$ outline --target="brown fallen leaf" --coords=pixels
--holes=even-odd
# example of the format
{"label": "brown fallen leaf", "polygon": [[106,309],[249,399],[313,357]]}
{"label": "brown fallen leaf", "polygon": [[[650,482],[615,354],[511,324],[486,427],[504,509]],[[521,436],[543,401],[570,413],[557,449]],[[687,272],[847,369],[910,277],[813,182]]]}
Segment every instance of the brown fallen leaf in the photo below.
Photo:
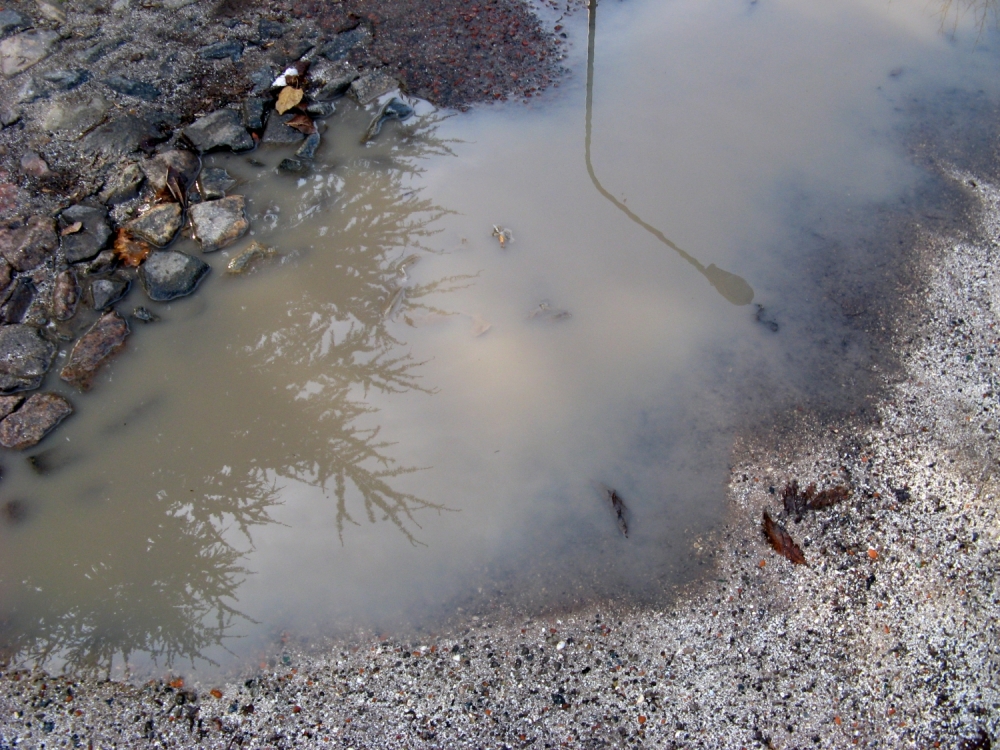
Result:
{"label": "brown fallen leaf", "polygon": [[783,527],[772,519],[766,510],[763,510],[762,529],[774,550],[795,564],[805,564],[806,560],[802,551]]}
{"label": "brown fallen leaf", "polygon": [[65,236],[79,232],[83,226],[82,222],[78,221],[64,228],[61,232],[61,236]]}
{"label": "brown fallen leaf", "polygon": [[303,114],[297,114],[285,123],[289,127],[293,128],[306,135],[312,134],[316,132],[316,128],[311,118]]}
{"label": "brown fallen leaf", "polygon": [[186,206],[186,190],[187,186],[186,181],[180,173],[173,166],[168,166],[163,187],[158,190],[155,196],[156,202],[175,202],[181,204],[182,208]]}
{"label": "brown fallen leaf", "polygon": [[289,86],[287,86],[280,91],[275,107],[279,115],[283,114],[300,103],[305,93],[300,89]]}
{"label": "brown fallen leaf", "polygon": [[133,237],[124,229],[120,228],[113,244],[113,250],[116,256],[125,267],[138,267],[152,251],[151,247],[146,243]]}
{"label": "brown fallen leaf", "polygon": [[800,491],[797,480],[793,480],[782,490],[781,495],[786,513],[800,521],[805,510],[818,510],[830,507],[843,501],[850,497],[850,489],[844,485],[838,485],[821,491],[817,491],[816,483],[812,483]]}

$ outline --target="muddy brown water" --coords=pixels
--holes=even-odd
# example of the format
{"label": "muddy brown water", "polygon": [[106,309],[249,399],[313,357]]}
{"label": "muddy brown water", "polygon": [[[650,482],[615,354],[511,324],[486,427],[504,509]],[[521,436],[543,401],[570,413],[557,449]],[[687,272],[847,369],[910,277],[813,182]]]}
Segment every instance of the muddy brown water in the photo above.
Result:
{"label": "muddy brown water", "polygon": [[[28,456],[4,456],[3,499],[17,499],[20,511],[0,527],[0,614],[7,651],[16,661],[124,673],[168,668],[207,675],[256,660],[278,636],[421,628],[503,606],[530,612],[608,597],[656,603],[699,572],[690,548],[722,515],[728,455],[734,431],[774,410],[809,401],[852,410],[871,387],[871,344],[851,323],[872,287],[832,288],[817,280],[826,253],[864,278],[884,249],[863,242],[876,207],[910,196],[924,178],[899,146],[905,105],[918,92],[960,85],[996,97],[996,34],[966,5],[943,16],[926,2],[680,2],[607,3],[594,15],[588,71],[588,15],[581,11],[564,20],[572,39],[568,79],[541,99],[453,115],[418,103],[418,116],[360,144],[372,113],[343,100],[327,126],[314,170],[300,178],[277,172],[285,148],[205,159],[228,170],[248,200],[253,232],[233,247],[204,257],[214,269],[196,296],[155,306],[136,289],[120,308],[145,304],[163,318],[158,324],[134,323],[127,351],[107,369],[67,423]],[[225,263],[254,239],[282,253],[243,277],[226,276]],[[622,535],[599,485],[614,487],[627,505],[628,539]],[[512,234],[502,248],[493,225]],[[198,253],[189,239],[176,247]]]}

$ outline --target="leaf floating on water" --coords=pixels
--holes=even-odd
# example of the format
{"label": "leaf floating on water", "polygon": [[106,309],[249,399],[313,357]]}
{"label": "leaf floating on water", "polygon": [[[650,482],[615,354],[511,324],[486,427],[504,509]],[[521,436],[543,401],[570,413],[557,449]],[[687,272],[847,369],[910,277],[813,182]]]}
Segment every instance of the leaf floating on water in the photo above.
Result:
{"label": "leaf floating on water", "polygon": [[540,320],[555,321],[565,320],[573,316],[566,310],[551,307],[547,301],[544,301],[528,314],[528,318]]}
{"label": "leaf floating on water", "polygon": [[406,292],[406,287],[400,286],[393,294],[383,310],[383,320],[390,320],[394,319],[405,300]]}
{"label": "leaf floating on water", "polygon": [[300,103],[305,93],[300,89],[290,86],[286,86],[279,94],[275,107],[276,110],[279,115],[283,114]]}
{"label": "leaf floating on water", "polygon": [[472,322],[472,333],[475,338],[483,335],[489,331],[492,327],[492,324],[483,319],[479,314],[474,314]]}
{"label": "leaf floating on water", "polygon": [[309,135],[317,132],[313,120],[306,115],[302,114],[294,115],[286,124],[289,128],[290,127],[306,135]]}
{"label": "leaf floating on water", "polygon": [[64,228],[61,232],[61,236],[65,236],[73,234],[79,232],[83,226],[82,222],[78,221]]}
{"label": "leaf floating on water", "polygon": [[506,228],[502,228],[498,225],[493,225],[493,230],[491,236],[495,237],[498,239],[501,249],[505,249],[507,243],[513,240],[512,231]]}
{"label": "leaf floating on water", "polygon": [[627,518],[629,511],[621,497],[616,490],[599,482],[592,482],[593,486],[606,498],[610,505],[611,509],[615,515],[619,529],[624,536],[628,539],[628,527]]}
{"label": "leaf floating on water", "polygon": [[113,245],[113,250],[116,256],[125,267],[138,267],[152,251],[151,247],[146,243],[133,237],[124,229],[119,229]]}
{"label": "leaf floating on water", "polygon": [[783,527],[772,519],[766,510],[763,510],[762,529],[774,550],[795,564],[805,564],[806,560],[802,551]]}

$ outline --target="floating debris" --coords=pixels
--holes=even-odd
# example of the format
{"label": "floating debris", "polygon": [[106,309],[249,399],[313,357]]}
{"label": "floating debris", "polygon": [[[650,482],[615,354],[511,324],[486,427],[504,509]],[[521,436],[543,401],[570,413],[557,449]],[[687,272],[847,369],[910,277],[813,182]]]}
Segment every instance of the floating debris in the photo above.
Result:
{"label": "floating debris", "polygon": [[273,257],[277,255],[277,251],[270,247],[264,245],[258,241],[254,241],[246,249],[230,260],[227,266],[227,273],[232,274],[239,274],[243,273],[256,261]]}
{"label": "floating debris", "polygon": [[159,316],[142,306],[137,306],[132,313],[132,317],[144,323],[152,323],[160,320]]}
{"label": "floating debris", "polygon": [[505,249],[507,243],[513,241],[512,231],[506,228],[502,228],[498,225],[494,224],[491,236],[495,237],[498,239],[501,249]]}
{"label": "floating debris", "polygon": [[756,321],[770,330],[775,333],[779,331],[779,325],[771,316],[763,305],[757,304]]}
{"label": "floating debris", "polygon": [[394,319],[405,300],[406,294],[406,287],[400,286],[393,294],[390,299],[383,312],[383,320],[390,320]]}
{"label": "floating debris", "polygon": [[806,559],[801,549],[783,527],[772,519],[765,509],[762,518],[762,529],[773,549],[781,555],[795,564],[806,564]]}
{"label": "floating debris", "polygon": [[492,324],[487,321],[478,314],[474,314],[472,317],[472,333],[475,338],[483,335],[489,331],[492,327]]}
{"label": "floating debris", "polygon": [[615,516],[619,528],[624,537],[628,538],[628,528],[627,517],[629,513],[627,508],[617,491],[601,483],[594,483],[595,487],[606,497]]}
{"label": "floating debris", "polygon": [[394,97],[381,108],[376,116],[371,122],[361,142],[366,143],[376,137],[380,132],[384,123],[392,119],[403,121],[414,115],[414,111],[412,107],[404,102],[399,97]]}
{"label": "floating debris", "polygon": [[533,310],[528,314],[528,318],[532,320],[557,321],[569,319],[572,315],[567,310],[551,307],[547,301],[543,301]]}

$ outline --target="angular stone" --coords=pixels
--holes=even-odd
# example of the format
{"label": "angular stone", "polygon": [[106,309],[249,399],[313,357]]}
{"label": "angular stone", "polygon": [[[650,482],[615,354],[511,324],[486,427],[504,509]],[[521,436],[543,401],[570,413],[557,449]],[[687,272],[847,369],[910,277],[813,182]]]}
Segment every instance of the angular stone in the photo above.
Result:
{"label": "angular stone", "polygon": [[310,167],[308,161],[304,161],[298,158],[291,157],[282,159],[278,166],[278,170],[291,174],[304,174],[308,172]]}
{"label": "angular stone", "polygon": [[19,407],[24,400],[24,396],[20,395],[11,395],[7,396],[0,396],[0,420],[12,413]]}
{"label": "angular stone", "polygon": [[56,352],[56,347],[41,337],[37,329],[26,325],[17,324],[0,327],[0,392],[6,393],[37,388],[51,365]]}
{"label": "angular stone", "polygon": [[11,281],[12,270],[10,264],[4,259],[0,257],[0,293],[7,289]]}
{"label": "angular stone", "polygon": [[0,36],[4,36],[10,32],[25,28],[31,25],[29,19],[21,14],[13,10],[2,10],[0,13]]}
{"label": "angular stone", "polygon": [[72,318],[76,311],[79,298],[79,286],[76,275],[72,269],[66,269],[57,276],[53,289],[52,302],[52,315],[58,321],[64,321]]}
{"label": "angular stone", "polygon": [[19,33],[0,42],[0,71],[6,78],[10,78],[27,69],[39,62],[50,54],[60,35],[53,31],[36,30]]}
{"label": "angular stone", "polygon": [[130,200],[138,195],[138,191],[145,178],[143,171],[138,164],[132,163],[122,170],[114,172],[108,179],[98,197],[102,202],[108,205],[115,205]]}
{"label": "angular stone", "polygon": [[370,42],[371,36],[367,28],[359,26],[354,29],[342,32],[320,48],[319,54],[332,61],[337,61],[345,58],[352,49]]}
{"label": "angular stone", "polygon": [[110,311],[102,315],[86,333],[77,341],[70,354],[68,363],[61,369],[60,378],[84,391],[89,390],[96,372],[112,357],[124,347],[126,339],[130,332],[127,321],[115,311]]}
{"label": "angular stone", "polygon": [[77,53],[76,58],[81,62],[88,64],[92,64],[109,52],[125,44],[126,40],[120,37],[103,40],[92,46],[84,49]]}
{"label": "angular stone", "polygon": [[379,70],[362,76],[351,83],[349,90],[350,95],[362,106],[370,103],[382,95],[399,87],[399,82],[394,78]]}
{"label": "angular stone", "polygon": [[97,94],[81,99],[56,101],[49,105],[42,118],[42,127],[49,132],[71,131],[80,134],[92,128],[103,120],[109,108],[108,102]]}
{"label": "angular stone", "polygon": [[199,191],[203,199],[207,200],[211,200],[225,197],[226,191],[235,185],[236,181],[232,179],[225,169],[213,167],[202,170],[199,180]]}
{"label": "angular stone", "polygon": [[89,153],[102,155],[106,157],[113,157],[134,152],[144,143],[154,143],[164,140],[163,132],[156,124],[142,117],[126,114],[91,131],[81,142],[83,149]]}
{"label": "angular stone", "polygon": [[201,166],[201,161],[197,155],[189,151],[180,149],[174,149],[159,154],[142,164],[142,168],[151,186],[158,191],[164,190],[167,186],[168,171],[172,169],[176,175],[181,189],[185,190],[195,181]]}
{"label": "angular stone", "polygon": [[182,210],[180,205],[176,203],[167,203],[152,207],[141,216],[125,224],[126,228],[131,232],[154,245],[162,247],[168,245],[182,225]]}
{"label": "angular stone", "polygon": [[249,75],[250,81],[254,84],[250,92],[254,97],[270,89],[276,75],[275,69],[270,66],[265,66],[254,71]]}
{"label": "angular stone", "polygon": [[57,0],[36,0],[36,4],[39,11],[43,17],[58,24],[64,24],[67,20],[67,15],[62,3]]}
{"label": "angular stone", "polygon": [[91,306],[98,311],[103,311],[124,297],[127,293],[131,285],[129,280],[125,278],[110,277],[94,279],[90,285],[90,296]]}
{"label": "angular stone", "polygon": [[58,90],[67,91],[77,87],[87,81],[89,77],[89,73],[85,70],[81,69],[60,69],[43,73],[41,78]]}
{"label": "angular stone", "polygon": [[18,271],[27,271],[36,267],[46,259],[56,248],[58,244],[54,220],[41,216],[30,217],[25,226],[18,228],[0,228],[0,253],[12,267]]}
{"label": "angular stone", "polygon": [[283,68],[294,62],[298,61],[307,53],[315,47],[315,43],[306,39],[287,39],[276,45],[271,51],[270,58]]}
{"label": "angular stone", "polygon": [[315,156],[316,151],[320,145],[321,139],[319,132],[309,134],[305,141],[295,152],[295,156],[304,160],[312,160]]}
{"label": "angular stone", "polygon": [[333,63],[321,63],[311,68],[309,72],[309,80],[317,88],[312,95],[316,101],[329,101],[345,93],[353,81],[357,80],[360,75],[359,71],[346,60]]}
{"label": "angular stone", "polygon": [[48,165],[38,153],[32,151],[28,151],[23,154],[20,160],[21,171],[25,174],[32,177],[39,178],[51,173],[50,172]]}
{"label": "angular stone", "polygon": [[147,101],[154,101],[161,96],[161,91],[154,85],[146,82],[129,79],[119,76],[111,76],[103,81],[112,90],[120,94],[137,98]]}
{"label": "angular stone", "polygon": [[61,245],[67,262],[75,263],[92,258],[105,247],[111,235],[111,229],[107,221],[107,211],[102,207],[83,204],[78,204],[65,209],[60,216],[62,225],[69,227],[79,221],[82,225],[82,230],[61,236]]}
{"label": "angular stone", "polygon": [[202,48],[198,53],[199,57],[206,59],[219,60],[229,58],[235,63],[239,61],[243,54],[244,46],[242,42],[235,40],[229,40],[216,43]]}
{"label": "angular stone", "polygon": [[262,18],[258,21],[258,30],[259,38],[263,41],[270,39],[276,39],[282,37],[285,32],[285,26],[278,22]]}
{"label": "angular stone", "polygon": [[255,262],[273,257],[277,255],[277,251],[272,248],[268,247],[257,241],[253,241],[249,246],[229,261],[227,265],[227,273],[232,274],[241,274],[248,270]]}
{"label": "angular stone", "polygon": [[336,110],[334,102],[326,101],[316,101],[308,104],[306,108],[306,112],[315,119],[320,119],[325,118],[333,114]]}
{"label": "angular stone", "polygon": [[232,109],[221,109],[200,118],[182,132],[199,153],[225,148],[238,152],[252,149],[254,145],[253,139],[243,126],[239,113]]}
{"label": "angular stone", "polygon": [[305,135],[301,132],[284,124],[296,116],[292,114],[278,115],[277,112],[272,110],[268,118],[267,124],[263,135],[261,139],[262,143],[268,143],[287,144],[296,143],[304,139]]}
{"label": "angular stone", "polygon": [[202,279],[209,271],[210,267],[199,259],[178,251],[158,251],[151,254],[139,268],[139,279],[147,295],[154,301],[167,301],[193,293]]}
{"label": "angular stone", "polygon": [[31,103],[48,95],[48,91],[43,82],[32,76],[27,76],[16,91],[16,102],[19,104],[26,104]]}
{"label": "angular stone", "polygon": [[251,131],[258,132],[262,130],[264,126],[265,110],[265,103],[262,99],[256,98],[252,98],[244,101],[242,107],[242,118],[244,127]]}
{"label": "angular stone", "polygon": [[0,324],[22,323],[25,315],[35,297],[37,289],[31,279],[26,276],[16,278],[7,293],[7,298],[5,302],[0,308]]}
{"label": "angular stone", "polygon": [[73,412],[73,408],[69,401],[57,394],[51,393],[33,394],[17,411],[0,421],[0,445],[8,449],[21,450],[34,446],[39,442],[56,426]]}
{"label": "angular stone", "polygon": [[235,195],[223,199],[207,201],[190,206],[190,216],[195,235],[206,253],[229,245],[245,233],[250,226],[245,214],[245,200],[243,196]]}

